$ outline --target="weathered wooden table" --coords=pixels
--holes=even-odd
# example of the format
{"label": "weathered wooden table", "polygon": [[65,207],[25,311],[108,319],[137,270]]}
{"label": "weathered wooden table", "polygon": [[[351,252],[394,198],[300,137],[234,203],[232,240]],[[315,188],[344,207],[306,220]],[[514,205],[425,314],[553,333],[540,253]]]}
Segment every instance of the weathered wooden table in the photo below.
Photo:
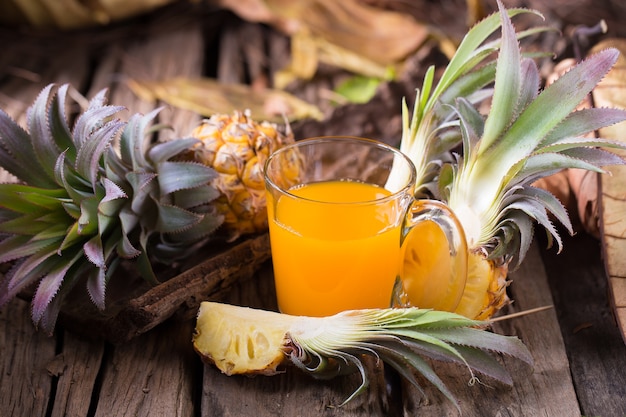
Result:
{"label": "weathered wooden table", "polygon": [[[59,327],[52,337],[36,331],[31,324],[28,302],[19,298],[0,310],[0,417],[63,416],[435,416],[457,415],[456,409],[432,388],[425,384],[423,393],[371,361],[369,391],[342,407],[337,407],[359,384],[358,374],[326,381],[316,381],[294,369],[273,377],[226,377],[211,366],[204,366],[192,348],[193,320],[170,320],[126,343],[113,344],[100,340],[93,340]],[[559,254],[547,249],[539,236],[522,267],[511,275],[510,293],[515,302],[504,310],[506,314],[548,305],[554,308],[494,324],[494,331],[520,337],[529,348],[536,362],[532,368],[507,358],[500,358],[514,377],[512,388],[483,378],[483,384],[468,385],[470,377],[464,368],[438,363],[434,365],[446,384],[457,394],[464,416],[548,416],[552,417],[589,416],[626,416],[626,348],[612,318],[599,242],[583,232],[565,240],[565,251]],[[226,45],[224,15],[195,18],[176,23],[162,17],[132,36],[116,37],[107,32],[111,39],[51,39],[41,36],[39,47],[28,47],[16,33],[4,33],[0,55],[0,105],[23,124],[25,108],[48,82],[70,82],[89,96],[104,87],[111,87],[110,102],[127,105],[133,112],[147,112],[157,104],[138,100],[123,83],[125,77],[197,76],[207,72],[204,56],[212,41]],[[266,261],[253,277],[234,284],[224,299],[228,303],[275,309],[271,264]],[[168,121],[185,132],[198,120],[197,114],[168,108]],[[343,133],[370,136],[376,130],[371,121],[350,126]],[[236,33],[252,42],[260,27],[252,25]],[[222,80],[232,76],[233,68],[216,70]],[[366,107],[354,120],[369,120]],[[221,28],[222,38],[210,34]],[[246,52],[230,51],[230,57]]]}

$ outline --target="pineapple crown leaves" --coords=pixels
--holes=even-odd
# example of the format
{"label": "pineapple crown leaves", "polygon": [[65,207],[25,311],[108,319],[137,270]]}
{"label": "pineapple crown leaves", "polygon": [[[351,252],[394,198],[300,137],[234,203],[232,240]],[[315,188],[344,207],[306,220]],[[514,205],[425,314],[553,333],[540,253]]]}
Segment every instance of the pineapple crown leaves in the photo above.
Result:
{"label": "pineapple crown leaves", "polygon": [[[417,90],[413,111],[411,115],[404,100],[402,105],[403,123],[403,134],[399,148],[410,157],[416,166],[418,177],[416,192],[420,193],[426,190],[433,192],[433,183],[443,163],[451,160],[450,150],[456,146],[461,140],[458,134],[458,129],[449,129],[458,126],[458,117],[452,106],[458,97],[463,97],[474,103],[482,102],[491,96],[492,90],[487,87],[496,77],[496,65],[491,56],[501,48],[501,39],[487,40],[501,25],[499,14],[494,13],[472,27],[465,36],[437,83],[434,83],[434,67],[430,66],[425,75],[421,90]],[[539,26],[514,34],[520,39],[553,29],[547,27]],[[510,9],[505,12],[511,17],[522,14],[533,14],[542,17],[539,12],[528,9]],[[530,55],[543,56],[547,54],[539,53]]]}
{"label": "pineapple crown leaves", "polygon": [[288,336],[292,349],[287,349],[291,360],[295,365],[319,378],[329,378],[355,368],[361,373],[362,383],[343,404],[348,402],[367,388],[368,379],[359,355],[366,354],[375,356],[394,368],[421,391],[420,385],[411,369],[420,373],[458,407],[455,397],[424,358],[428,358],[440,361],[451,361],[467,367],[471,376],[471,382],[477,381],[474,371],[510,385],[513,380],[499,362],[488,353],[496,352],[506,354],[529,364],[533,362],[530,352],[518,338],[490,333],[479,328],[486,323],[469,319],[454,313],[416,308],[347,311],[328,318],[328,323],[324,328],[324,332],[318,332],[319,324],[301,327],[317,329],[315,335],[306,332],[292,331]]}
{"label": "pineapple crown leaves", "polygon": [[507,248],[518,248],[517,259],[521,263],[529,244],[528,222],[515,213],[520,211],[539,223],[562,245],[557,231],[546,214],[548,210],[572,233],[571,225],[564,207],[550,194],[532,188],[532,181],[566,168],[579,168],[602,172],[605,165],[624,163],[622,159],[601,148],[625,148],[621,143],[582,135],[626,119],[626,112],[616,109],[600,108],[574,111],[579,104],[613,66],[619,52],[609,49],[598,53],[581,62],[550,86],[539,92],[539,73],[535,63],[521,55],[512,24],[499,1],[502,20],[502,43],[497,61],[495,84],[491,109],[485,120],[469,102],[462,98],[457,99],[455,107],[460,120],[463,148],[463,154],[449,174],[439,176],[441,194],[462,222],[471,248],[483,247],[493,255],[511,253]]}
{"label": "pineapple crown leaves", "polygon": [[[64,297],[82,277],[86,277],[87,291],[96,306],[104,310],[106,286],[122,258],[135,259],[144,277],[156,281],[148,254],[162,247],[171,258],[188,252],[221,223],[206,206],[218,194],[208,183],[216,174],[211,168],[183,161],[178,162],[167,160],[179,151],[191,146],[190,139],[155,145],[148,142],[148,134],[162,127],[150,127],[160,108],[146,115],[132,115],[127,123],[114,118],[124,107],[107,104],[106,89],[95,95],[70,129],[66,109],[69,85],[50,85],[43,89],[27,112],[28,131],[19,126],[10,116],[0,109],[0,165],[18,179],[19,183],[0,184],[0,263],[13,263],[0,282],[0,305],[4,304],[28,287],[37,284],[33,300],[32,320],[50,333],[53,329]],[[113,145],[118,137],[121,145],[119,152]]]}
{"label": "pineapple crown leaves", "polygon": [[133,198],[131,203],[122,209],[125,224],[130,225],[138,224],[141,230],[140,242],[144,253],[148,251],[148,245],[152,235],[158,235],[155,245],[151,249],[159,251],[159,256],[165,260],[176,259],[186,255],[190,249],[190,245],[206,239],[221,225],[223,219],[215,214],[209,206],[210,202],[219,196],[219,192],[209,185],[210,181],[217,177],[217,172],[208,166],[195,162],[177,160],[177,156],[197,144],[200,140],[193,138],[183,138],[151,145],[146,133],[150,124],[161,110],[160,108],[145,115],[135,115],[131,117],[126,128],[120,137],[120,163],[113,165],[118,172],[117,176],[124,176],[131,187]]}

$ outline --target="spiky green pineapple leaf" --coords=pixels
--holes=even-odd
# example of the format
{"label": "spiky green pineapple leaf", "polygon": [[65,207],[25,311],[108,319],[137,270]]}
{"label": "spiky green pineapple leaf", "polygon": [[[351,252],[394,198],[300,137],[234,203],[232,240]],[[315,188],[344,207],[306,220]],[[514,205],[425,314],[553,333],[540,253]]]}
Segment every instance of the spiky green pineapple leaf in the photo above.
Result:
{"label": "spiky green pineapple leaf", "polygon": [[69,270],[82,258],[83,254],[79,251],[75,251],[73,255],[66,253],[64,254],[65,258],[63,259],[59,256],[55,265],[51,267],[49,272],[46,276],[42,278],[38,286],[32,301],[32,318],[34,323],[39,324],[42,320],[55,296],[57,295],[64,281]]}
{"label": "spiky green pineapple leaf", "polygon": [[528,157],[546,136],[570,114],[611,68],[617,60],[618,51],[609,49],[592,56],[577,65],[540,93],[534,101],[528,105],[522,113],[515,120],[499,142],[497,146],[492,147],[486,152],[486,156],[502,162],[501,164],[493,164],[493,174],[498,178],[496,169],[501,166],[511,166],[522,157]]}
{"label": "spiky green pineapple leaf", "polygon": [[[217,172],[205,165],[193,162],[180,162],[166,161],[157,164],[157,171],[161,195],[167,195],[183,189],[190,189],[202,186],[206,184],[213,179],[217,177]],[[185,177],[186,181],[180,179]],[[207,203],[210,201],[204,201]]]}
{"label": "spiky green pineapple leaf", "polygon": [[200,144],[199,140],[195,138],[180,138],[182,139],[173,140],[155,144],[148,151],[148,158],[154,163],[164,162],[172,159],[187,150],[191,149],[196,145]]}
{"label": "spiky green pineapple leaf", "polygon": [[21,127],[8,115],[0,109],[0,166],[19,179],[30,185],[45,188],[47,188],[55,185],[53,181],[42,171],[38,165],[33,163],[37,158],[32,147],[30,137],[26,131]]}
{"label": "spiky green pineapple leaf", "polygon": [[57,88],[57,99],[51,101],[48,112],[48,124],[51,135],[59,149],[65,152],[69,152],[69,156],[70,160],[74,161],[76,156],[74,147],[72,143],[72,138],[71,131],[68,125],[66,110],[66,102],[68,91],[70,87],[69,84],[63,84]]}
{"label": "spiky green pineapple leaf", "polygon": [[[29,109],[27,116],[27,130],[22,128],[5,113],[0,110],[0,164],[24,184],[0,184],[0,232],[0,262],[12,262],[12,266],[0,283],[0,306],[4,304],[27,287],[38,284],[33,300],[33,322],[51,332],[64,298],[79,279],[86,278],[87,293],[98,308],[105,309],[106,287],[121,259],[135,259],[148,282],[157,283],[151,263],[151,252],[164,248],[180,257],[191,252],[191,248],[203,243],[222,220],[204,206],[218,196],[208,183],[216,173],[207,167],[166,161],[193,145],[186,140],[156,147],[151,142],[151,134],[165,126],[152,124],[160,109],[156,109],[146,115],[133,114],[127,123],[115,117],[124,107],[107,104],[106,89],[97,93],[78,116],[72,130],[68,125],[66,110],[69,85],[50,85],[43,89]],[[119,152],[113,146],[118,137],[121,145]],[[176,206],[176,200],[185,202],[185,207]],[[199,225],[199,230],[181,233],[194,227]],[[159,159],[159,167],[148,155]],[[176,234],[176,239],[167,238],[169,233]]]}
{"label": "spiky green pineapple leaf", "polygon": [[470,383],[477,379],[474,371],[508,384],[512,383],[511,377],[499,362],[490,355],[494,353],[508,355],[529,364],[533,362],[532,356],[524,344],[516,337],[498,335],[484,330],[485,323],[469,319],[454,313],[414,308],[396,308],[392,309],[362,310],[346,311],[333,316],[321,318],[299,318],[286,336],[290,343],[289,359],[298,367],[318,378],[330,378],[351,370],[360,371],[362,383],[344,404],[368,387],[368,380],[360,355],[373,355],[394,368],[403,376],[421,390],[416,374],[422,375],[458,407],[455,397],[424,358],[440,361],[451,361],[467,368],[470,374]]}
{"label": "spiky green pineapple leaf", "polygon": [[78,151],[74,167],[79,177],[89,182],[95,190],[96,186],[96,182],[99,176],[103,155],[116,137],[117,133],[125,124],[120,121],[109,121],[92,132],[82,143]]}
{"label": "spiky green pineapple leaf", "polygon": [[501,2],[498,3],[502,24],[502,42],[498,57],[492,106],[484,122],[484,130],[478,141],[476,137],[481,130],[481,121],[471,103],[461,97],[457,100],[456,107],[463,139],[463,153],[453,169],[448,169],[439,186],[442,196],[459,219],[465,230],[471,248],[487,248],[491,259],[496,254],[522,261],[533,233],[523,228],[532,227],[524,216],[537,221],[561,247],[562,241],[547,214],[551,213],[572,232],[565,210],[552,198],[527,188],[536,180],[566,168],[578,168],[603,172],[603,165],[624,163],[622,159],[603,149],[613,147],[624,148],[623,144],[592,138],[577,137],[599,128],[626,119],[626,112],[614,109],[600,109],[573,111],[615,63],[616,51],[606,50],[583,61],[543,91],[538,90],[539,73],[535,63],[521,55],[513,26]]}
{"label": "spiky green pineapple leaf", "polygon": [[0,262],[5,263],[14,261],[21,258],[33,255],[42,249],[52,245],[57,240],[53,238],[45,240],[32,241],[30,236],[22,235],[12,235],[0,241]]}
{"label": "spiky green pineapple leaf", "polygon": [[[522,87],[522,67],[518,65],[510,65],[511,62],[516,63],[521,61],[521,52],[515,34],[515,30],[509,20],[501,19],[502,42],[496,66],[495,84],[498,88],[494,88],[491,110],[484,124],[484,129],[478,151],[483,152],[492,145],[509,125],[510,121],[515,119],[520,102]],[[532,74],[531,70],[525,72]],[[471,161],[471,157],[466,160]]]}

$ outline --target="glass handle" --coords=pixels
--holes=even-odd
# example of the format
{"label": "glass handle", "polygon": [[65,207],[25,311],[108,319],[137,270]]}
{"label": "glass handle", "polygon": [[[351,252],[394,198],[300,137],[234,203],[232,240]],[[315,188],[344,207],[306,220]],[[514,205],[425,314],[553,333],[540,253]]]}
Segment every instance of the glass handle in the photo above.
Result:
{"label": "glass handle", "polygon": [[392,302],[393,307],[406,307],[410,306],[447,311],[454,311],[458,305],[464,292],[468,268],[468,249],[463,228],[454,214],[445,204],[434,200],[414,200],[406,215],[401,237],[401,254],[398,277],[393,291]]}

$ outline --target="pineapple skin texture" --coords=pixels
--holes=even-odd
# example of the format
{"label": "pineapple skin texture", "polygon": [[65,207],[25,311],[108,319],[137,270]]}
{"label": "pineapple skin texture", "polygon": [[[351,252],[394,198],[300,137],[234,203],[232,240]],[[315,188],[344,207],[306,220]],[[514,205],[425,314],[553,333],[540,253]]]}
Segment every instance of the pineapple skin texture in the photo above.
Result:
{"label": "pineapple skin texture", "polygon": [[216,114],[205,120],[192,131],[191,135],[202,142],[191,151],[191,159],[211,167],[217,171],[218,177],[210,184],[221,194],[212,203],[218,213],[224,217],[224,221],[218,232],[225,235],[228,241],[232,241],[243,235],[263,232],[268,229],[265,188],[263,175],[265,162],[272,153],[285,145],[294,141],[288,126],[287,133],[282,133],[275,124],[264,121],[255,122],[248,111],[243,112],[235,111],[232,115]]}
{"label": "pineapple skin texture", "polygon": [[471,319],[482,320],[488,320],[503,307],[511,302],[506,291],[510,282],[507,278],[508,274],[508,263],[495,260],[488,260],[481,252],[470,252],[468,259],[468,269],[467,278],[464,291],[458,306],[454,312]]}
{"label": "pineapple skin texture", "polygon": [[278,367],[288,359],[284,352],[289,341],[287,334],[294,317],[273,312],[211,302],[202,302],[199,308],[195,331],[193,337],[193,347],[205,363],[213,364],[226,375],[243,374],[253,375],[258,374],[271,376],[281,372]]}

